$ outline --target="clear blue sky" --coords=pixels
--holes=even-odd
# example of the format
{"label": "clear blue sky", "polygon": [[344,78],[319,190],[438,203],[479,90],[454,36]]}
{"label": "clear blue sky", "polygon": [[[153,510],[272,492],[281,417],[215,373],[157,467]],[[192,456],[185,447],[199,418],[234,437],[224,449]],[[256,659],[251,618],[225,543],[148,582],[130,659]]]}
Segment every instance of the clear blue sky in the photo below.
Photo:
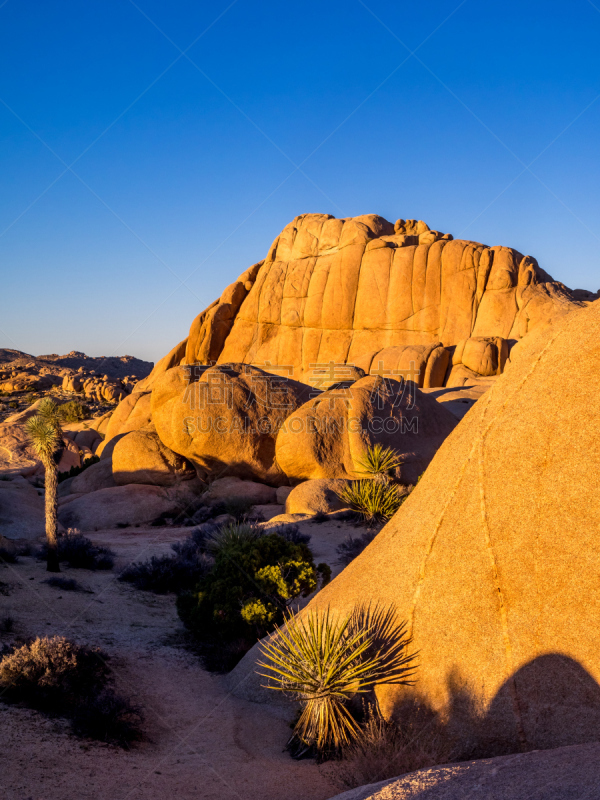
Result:
{"label": "clear blue sky", "polygon": [[600,288],[600,4],[582,0],[530,2],[526,0],[334,1],[214,0],[135,0],[0,0],[0,238],[1,290],[0,345],[38,354],[78,349],[93,355],[130,354],[156,361],[186,334],[192,319],[244,269],[261,258],[282,227],[300,212],[328,212],[340,217],[376,212],[390,219],[421,217],[433,228],[493,245],[509,245],[536,257],[542,267],[571,287]]}

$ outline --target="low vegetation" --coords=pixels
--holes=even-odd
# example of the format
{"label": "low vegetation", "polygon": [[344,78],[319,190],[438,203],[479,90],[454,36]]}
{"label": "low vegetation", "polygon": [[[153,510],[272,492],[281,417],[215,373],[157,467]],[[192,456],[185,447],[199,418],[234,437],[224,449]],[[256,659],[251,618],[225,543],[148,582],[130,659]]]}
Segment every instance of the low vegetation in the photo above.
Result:
{"label": "low vegetation", "polygon": [[198,581],[194,591],[182,594],[178,599],[178,611],[183,622],[198,639],[245,639],[251,644],[283,621],[286,610],[296,597],[309,595],[330,578],[330,569],[325,565],[314,566],[312,554],[306,544],[289,541],[277,533],[263,533],[259,528],[246,523],[223,526],[207,540],[207,550],[215,561],[212,569]]}
{"label": "low vegetation", "polygon": [[76,400],[71,400],[59,406],[59,411],[62,422],[71,423],[79,422],[91,416],[91,411],[87,406]]}
{"label": "low vegetation", "polygon": [[172,544],[172,553],[161,556],[154,556],[147,561],[131,563],[119,574],[119,580],[131,583],[138,589],[153,592],[158,594],[175,593],[193,589],[199,579],[205,575],[212,566],[213,560],[207,553],[207,533],[197,529],[183,542]]}
{"label": "low vegetation", "polygon": [[99,462],[100,460],[99,456],[92,455],[83,461],[82,465],[78,467],[76,466],[72,466],[69,471],[58,473],[58,482],[60,483],[72,477],[74,477],[82,473],[86,469],[94,464]]}
{"label": "low vegetation", "polygon": [[339,494],[340,499],[351,509],[356,512],[369,524],[388,521],[400,507],[405,498],[399,487],[395,484],[368,479],[363,479],[358,481],[354,481],[343,489]]}
{"label": "low vegetation", "polygon": [[359,555],[360,555],[367,546],[373,541],[377,534],[377,531],[367,531],[356,537],[348,536],[341,544],[337,546],[336,551],[338,555],[338,562],[343,565],[346,566]]}
{"label": "low vegetation", "polygon": [[356,742],[360,734],[357,712],[350,705],[355,698],[373,690],[375,684],[412,684],[414,654],[408,653],[409,641],[404,624],[397,621],[394,608],[363,606],[343,617],[334,616],[328,608],[296,617],[287,616],[285,628],[276,627],[274,636],[260,644],[264,661],[259,662],[260,675],[268,679],[268,688],[288,694],[300,702],[301,712],[288,747],[297,758],[312,753],[320,760],[339,754]]}
{"label": "low vegetation", "polygon": [[[77,529],[71,529],[57,536],[57,556],[60,563],[66,563],[73,568],[92,570],[110,570],[114,565],[114,552],[108,548],[96,545],[91,540],[84,536]],[[38,558],[43,559],[47,557],[47,544],[38,551]]]}
{"label": "low vegetation", "polygon": [[360,733],[345,753],[336,776],[342,788],[348,789],[393,778],[397,776],[450,761],[454,757],[452,739],[437,715],[423,704],[415,703],[405,710],[400,723],[384,719],[374,704],[367,706],[365,718],[360,727]]}
{"label": "low vegetation", "polygon": [[30,643],[10,648],[0,660],[0,681],[1,697],[4,702],[16,702],[52,715],[69,719],[76,734],[125,746],[140,737],[141,713],[128,701],[116,693],[110,683],[110,673],[106,655],[96,648],[91,648],[76,644],[61,636],[37,638]]}
{"label": "low vegetation", "polygon": [[18,556],[16,550],[0,547],[0,564],[13,564],[18,563]]}
{"label": "low vegetation", "polygon": [[360,467],[359,471],[381,483],[389,483],[395,475],[396,470],[402,463],[399,453],[390,447],[385,447],[380,443],[368,447],[366,455],[364,459],[358,462]]}

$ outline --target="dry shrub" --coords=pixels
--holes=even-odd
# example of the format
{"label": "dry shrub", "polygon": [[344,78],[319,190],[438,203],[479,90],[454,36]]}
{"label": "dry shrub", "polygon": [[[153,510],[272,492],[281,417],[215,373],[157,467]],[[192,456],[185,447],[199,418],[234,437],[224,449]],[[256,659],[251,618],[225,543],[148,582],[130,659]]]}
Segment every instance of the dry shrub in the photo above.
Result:
{"label": "dry shrub", "polygon": [[360,735],[355,742],[345,753],[336,778],[343,788],[352,788],[388,779],[424,768],[446,763],[453,758],[453,744],[445,726],[436,714],[425,705],[416,702],[403,710],[401,723],[384,720],[374,705],[367,708]]}
{"label": "dry shrub", "polygon": [[[58,534],[58,558],[61,563],[65,562],[72,568],[87,569],[92,571],[101,570],[111,570],[114,564],[114,552],[106,547],[96,545],[88,538],[84,536],[76,529],[68,529],[66,533]],[[37,555],[38,559],[47,559],[47,547],[45,543],[40,549]]]}
{"label": "dry shrub", "polygon": [[108,668],[99,650],[77,645],[60,636],[36,638],[33,642],[19,647],[0,661],[0,684],[13,698],[38,707],[57,709],[76,702],[78,697],[92,695],[99,691],[107,679]]}
{"label": "dry shrub", "polygon": [[109,683],[109,669],[106,655],[98,648],[91,648],[76,644],[60,636],[39,638],[20,646],[9,648],[0,661],[0,686],[3,701],[21,703],[49,714],[70,719],[75,733],[126,746],[132,740],[140,738],[141,714],[127,700],[115,693]]}

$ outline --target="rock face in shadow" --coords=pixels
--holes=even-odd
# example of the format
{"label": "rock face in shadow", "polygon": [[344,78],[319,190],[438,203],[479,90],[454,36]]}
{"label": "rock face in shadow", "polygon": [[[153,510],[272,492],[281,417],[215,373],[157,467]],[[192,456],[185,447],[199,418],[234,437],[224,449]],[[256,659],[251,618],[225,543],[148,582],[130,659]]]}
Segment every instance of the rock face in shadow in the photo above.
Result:
{"label": "rock face in shadow", "polygon": [[[444,442],[415,490],[371,545],[310,603],[309,609],[329,607],[343,614],[365,599],[385,604],[394,603],[401,618],[407,620],[419,658],[417,687],[381,687],[377,693],[384,711],[390,715],[415,691],[434,711],[452,716],[463,745],[493,753],[597,741],[600,728],[600,593],[597,580],[600,573],[600,395],[600,302],[567,316],[551,333],[534,334],[521,344],[509,368]],[[470,699],[463,722],[455,698]],[[486,721],[479,729],[473,721]]]}

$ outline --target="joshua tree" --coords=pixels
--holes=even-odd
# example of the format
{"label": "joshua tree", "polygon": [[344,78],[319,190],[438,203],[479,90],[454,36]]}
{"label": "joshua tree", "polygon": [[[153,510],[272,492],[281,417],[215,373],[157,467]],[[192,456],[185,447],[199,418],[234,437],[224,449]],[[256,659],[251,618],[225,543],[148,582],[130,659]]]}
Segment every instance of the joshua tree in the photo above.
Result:
{"label": "joshua tree", "polygon": [[47,551],[47,570],[51,572],[60,572],[58,557],[57,526],[57,503],[58,469],[54,456],[60,442],[60,422],[61,418],[59,408],[50,398],[45,398],[38,408],[38,413],[27,421],[26,428],[32,442],[34,450],[39,456],[44,466],[45,472],[45,508]]}

